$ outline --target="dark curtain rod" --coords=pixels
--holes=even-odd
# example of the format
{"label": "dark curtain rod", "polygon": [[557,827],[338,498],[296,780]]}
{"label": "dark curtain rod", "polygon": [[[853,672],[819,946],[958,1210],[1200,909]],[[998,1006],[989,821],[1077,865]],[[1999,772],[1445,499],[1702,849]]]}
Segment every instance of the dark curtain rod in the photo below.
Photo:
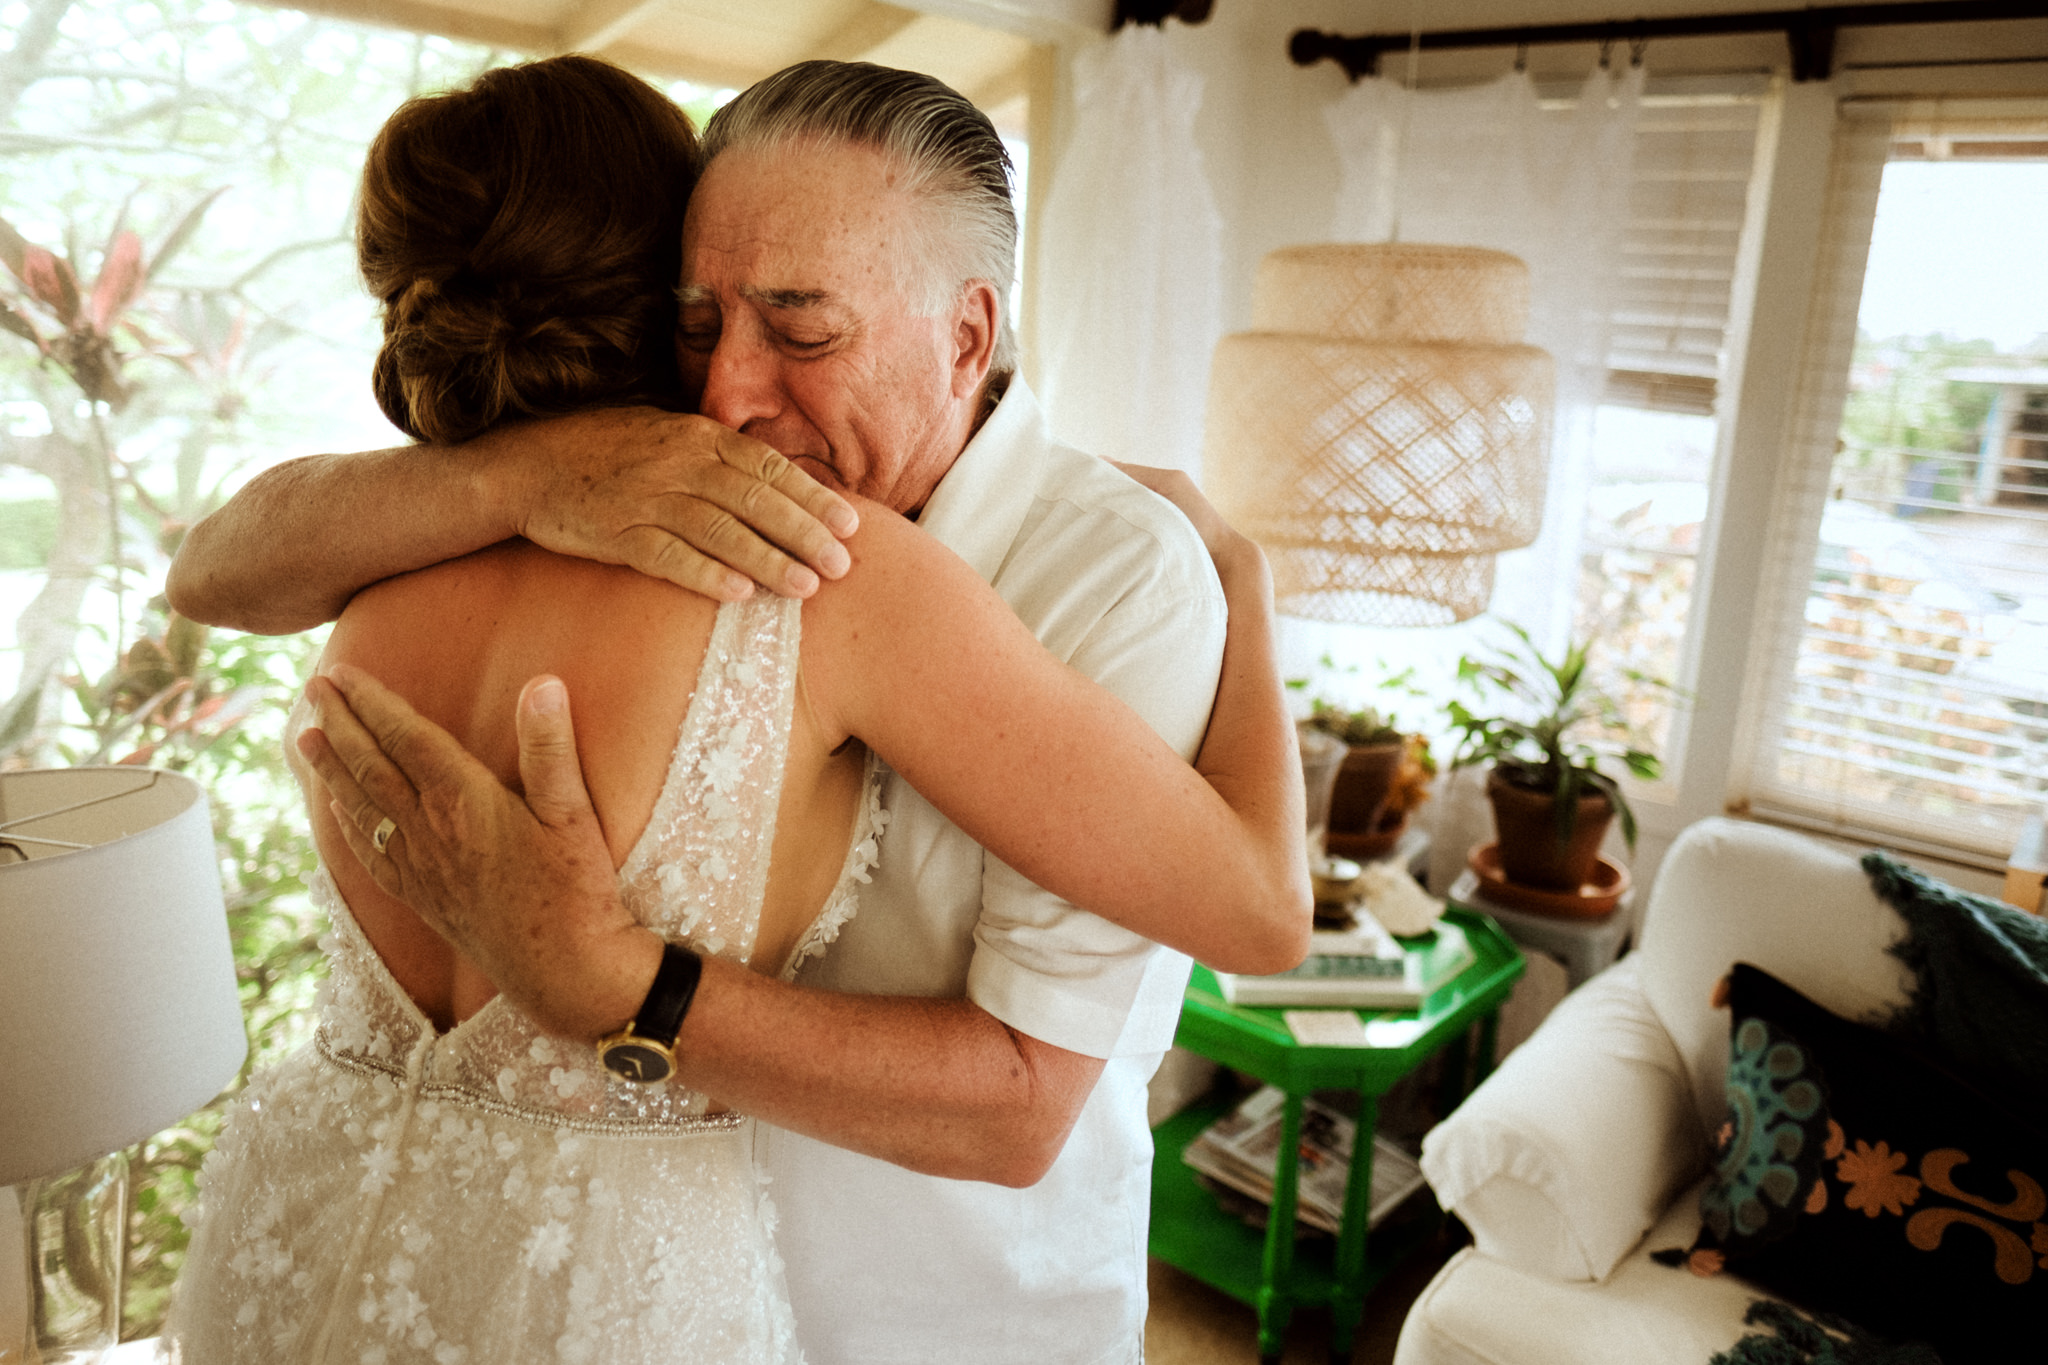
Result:
{"label": "dark curtain rod", "polygon": [[1835,36],[1843,28],[2048,17],[2048,0],[1918,0],[1910,3],[1845,5],[1743,13],[1411,33],[1380,33],[1347,37],[1308,28],[1293,33],[1288,48],[1294,63],[1306,67],[1326,58],[1339,62],[1352,80],[1378,73],[1380,58],[1391,51],[1518,47],[1567,43],[1631,44],[1637,56],[1651,39],[1770,32],[1784,32],[1790,51],[1793,80],[1827,79],[1832,73]]}
{"label": "dark curtain rod", "polygon": [[1190,24],[1201,24],[1210,16],[1213,0],[1116,0],[1111,27],[1112,33],[1131,23],[1161,27],[1169,16]]}

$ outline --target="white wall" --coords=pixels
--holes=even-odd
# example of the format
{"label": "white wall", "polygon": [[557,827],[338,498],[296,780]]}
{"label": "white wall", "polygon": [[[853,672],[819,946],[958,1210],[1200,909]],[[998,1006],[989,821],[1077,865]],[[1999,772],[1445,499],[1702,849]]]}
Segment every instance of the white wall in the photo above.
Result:
{"label": "white wall", "polygon": [[[1999,64],[2027,54],[2048,55],[2048,20],[1846,30],[1837,39],[1837,78],[1827,86],[1781,87],[1758,159],[1747,297],[1736,304],[1753,325],[1731,336],[1731,363],[1721,462],[1727,474],[1705,549],[1715,580],[1696,603],[1698,648],[1705,650],[1695,689],[1695,709],[1673,766],[1682,779],[1637,801],[1645,832],[1633,866],[1645,894],[1671,838],[1688,822],[1724,808],[1740,791],[1739,743],[1752,699],[1743,690],[1756,606],[1758,535],[1773,496],[1769,474],[1782,438],[1788,345],[1795,351],[1819,222],[1815,187],[1825,176],[1828,134],[1836,98],[1969,90],[2027,92],[2048,88],[2048,67]],[[1165,29],[1177,55],[1206,78],[1206,94],[1196,133],[1225,223],[1224,322],[1227,331],[1246,326],[1257,261],[1277,247],[1326,237],[1334,207],[1337,165],[1322,113],[1348,86],[1334,62],[1299,68],[1287,57],[1287,38],[1300,27],[1346,32],[1401,30],[1413,19],[1434,29],[1752,10],[1751,0],[1635,0],[1620,9],[1592,0],[1413,0],[1365,7],[1336,0],[1217,0],[1210,21],[1197,27],[1170,20]],[[1657,41],[1645,55],[1652,74],[1784,70],[1789,62],[1782,36]],[[1034,192],[1056,176],[1071,61],[1082,46],[1102,39],[1071,31],[1054,49],[1034,93]],[[1415,69],[1423,85],[1479,81],[1501,73],[1515,54],[1503,49],[1422,55]],[[1527,60],[1533,73],[1577,80],[1597,58],[1596,47],[1531,48]],[[1406,72],[1407,57],[1395,56],[1388,71]]]}
{"label": "white wall", "polygon": [[[1288,38],[1301,27],[1344,33],[1405,30],[1412,19],[1434,30],[1758,10],[1755,0],[1631,0],[1625,5],[1582,0],[1405,0],[1368,6],[1337,0],[1215,0],[1211,18],[1197,27],[1170,20],[1165,29],[1176,53],[1205,78],[1207,93],[1196,131],[1226,223],[1225,323],[1236,329],[1248,320],[1252,274],[1263,255],[1277,247],[1325,238],[1335,199],[1336,159],[1321,112],[1347,88],[1347,77],[1333,61],[1297,68],[1286,54]],[[1837,62],[1844,70],[1909,60],[1985,60],[2027,52],[2048,56],[2048,20],[1845,30],[1838,39]],[[1788,65],[1783,37],[1764,35],[1657,41],[1645,54],[1651,74],[1781,70]],[[1515,55],[1507,48],[1422,54],[1417,69],[1425,85],[1483,80],[1506,69]],[[1526,59],[1532,73],[1576,80],[1596,61],[1597,47],[1584,45],[1531,48]],[[920,6],[978,4],[1005,10],[1041,8],[1070,19],[1087,12],[1082,0],[915,0]],[[1107,36],[1071,27],[1058,45],[1057,66],[1067,67],[1080,47]],[[1042,172],[1055,177],[1063,109],[1041,115],[1053,141]],[[1389,73],[1405,72],[1406,56],[1387,58]],[[1068,96],[1063,78],[1049,90],[1056,102]],[[1034,145],[1034,179],[1044,152]]]}

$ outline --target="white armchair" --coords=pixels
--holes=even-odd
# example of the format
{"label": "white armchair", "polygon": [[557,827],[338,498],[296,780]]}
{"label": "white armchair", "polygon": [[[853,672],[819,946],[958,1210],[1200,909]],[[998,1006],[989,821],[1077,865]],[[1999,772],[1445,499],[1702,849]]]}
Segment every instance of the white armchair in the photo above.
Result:
{"label": "white armchair", "polygon": [[1904,999],[1907,976],[1885,949],[1905,931],[1902,920],[1873,893],[1855,857],[1806,838],[1753,824],[1714,818],[1688,828],[1670,850],[1657,878],[1636,951],[1574,993],[1425,1142],[1421,1164],[1440,1202],[1463,1220],[1475,1237],[1422,1292],[1403,1327],[1394,1365],[1639,1365],[1651,1361],[1705,1362],[1744,1335],[1743,1313],[1762,1293],[1731,1275],[1702,1280],[1649,1260],[1652,1250],[1691,1244],[1698,1228],[1696,1189],[1707,1171],[1711,1134],[1723,1118],[1728,1016],[1709,1003],[1713,985],[1737,959],[1760,965],[1840,1016],[1864,1018]]}

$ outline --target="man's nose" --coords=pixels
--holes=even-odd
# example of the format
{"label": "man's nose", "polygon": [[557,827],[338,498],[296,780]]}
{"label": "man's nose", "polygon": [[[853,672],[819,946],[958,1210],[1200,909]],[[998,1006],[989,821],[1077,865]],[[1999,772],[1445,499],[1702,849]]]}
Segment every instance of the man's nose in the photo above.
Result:
{"label": "man's nose", "polygon": [[780,414],[782,404],[775,357],[769,349],[729,330],[719,338],[706,367],[699,409],[702,414],[736,430],[744,430],[749,422],[770,419]]}

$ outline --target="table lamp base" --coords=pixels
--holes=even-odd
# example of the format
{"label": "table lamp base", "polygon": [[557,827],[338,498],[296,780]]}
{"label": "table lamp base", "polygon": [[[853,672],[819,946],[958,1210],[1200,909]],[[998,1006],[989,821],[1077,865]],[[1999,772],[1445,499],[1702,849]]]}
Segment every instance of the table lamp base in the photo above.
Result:
{"label": "table lamp base", "polygon": [[120,1333],[128,1172],[126,1152],[117,1152],[66,1173],[0,1189],[0,1365],[84,1365],[118,1343]]}

